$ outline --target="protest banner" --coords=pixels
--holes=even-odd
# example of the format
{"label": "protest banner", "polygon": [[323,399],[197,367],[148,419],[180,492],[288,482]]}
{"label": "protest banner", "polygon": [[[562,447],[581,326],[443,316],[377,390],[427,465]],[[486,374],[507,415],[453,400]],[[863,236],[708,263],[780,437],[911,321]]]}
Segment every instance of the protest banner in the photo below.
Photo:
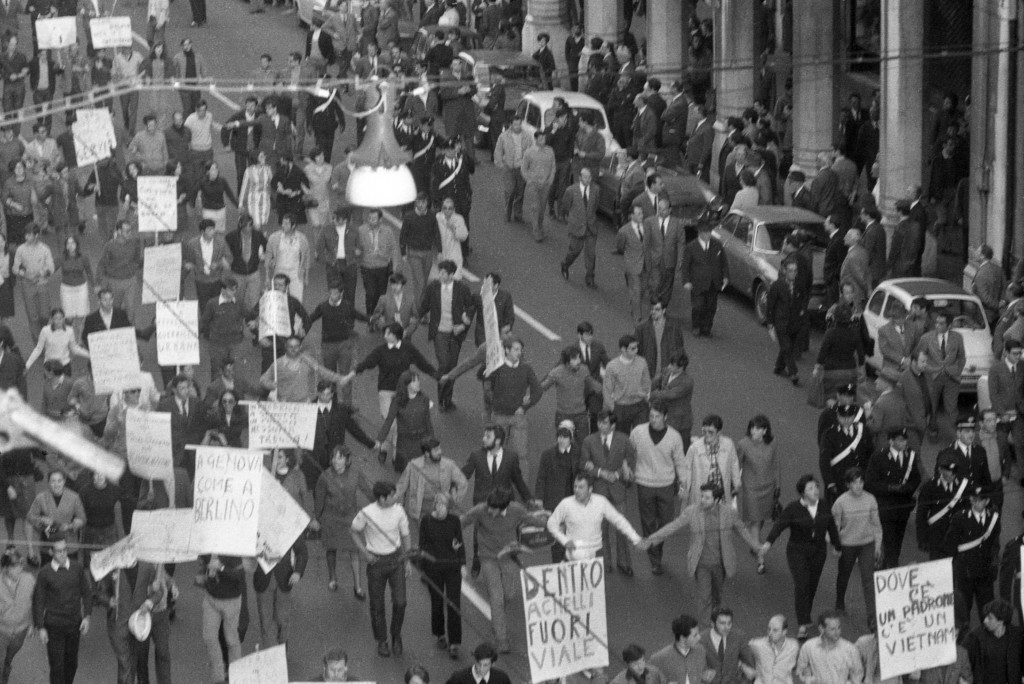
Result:
{"label": "protest banner", "polygon": [[253,556],[256,550],[257,528],[262,485],[263,455],[260,451],[222,447],[197,446],[196,451],[196,468],[194,489],[192,549],[200,553],[211,553],[242,556]]}
{"label": "protest banner", "polygon": [[286,337],[291,334],[291,323],[288,306],[287,294],[272,289],[263,294],[260,300],[259,327],[259,338],[275,336]]}
{"label": "protest banner", "polygon": [[90,556],[90,571],[93,577],[94,581],[98,581],[116,569],[127,568],[136,564],[137,560],[133,541],[131,536],[127,536],[102,550],[92,552]]}
{"label": "protest banner", "polygon": [[957,632],[954,619],[954,595],[952,571],[952,559],[946,559],[903,566],[874,573],[878,644],[881,678],[885,680],[920,670],[950,664],[956,661],[956,642]]}
{"label": "protest banner", "polygon": [[139,233],[177,231],[177,178],[173,176],[147,176],[138,176],[138,229]]}
{"label": "protest banner", "polygon": [[126,16],[93,17],[89,22],[93,46],[96,49],[131,47],[133,43],[133,39],[131,27],[131,18]]}
{"label": "protest banner", "polygon": [[604,570],[603,559],[599,557],[580,561],[527,567],[521,571],[524,602],[528,654],[532,681],[539,682],[561,678],[584,670],[605,667],[609,664]]}
{"label": "protest banner", "polygon": [[247,656],[241,658],[229,664],[229,679],[232,684],[286,684],[288,680],[286,652],[286,646],[282,644],[277,646],[257,651]]}
{"label": "protest banner", "polygon": [[249,407],[249,447],[255,449],[262,449],[278,447],[312,449],[314,444],[317,413],[317,405],[313,403],[281,402],[250,402]]}
{"label": "protest banner", "polygon": [[200,361],[200,350],[198,326],[199,317],[197,300],[157,301],[155,313],[157,357],[160,366],[198,365]]}
{"label": "protest banner", "polygon": [[116,145],[116,139],[109,110],[103,108],[93,109],[83,108],[76,110],[76,119],[72,127],[72,131],[76,162],[81,167],[94,164],[110,157]]}
{"label": "protest banner", "polygon": [[120,391],[126,388],[139,388],[139,376],[141,375],[135,327],[126,327],[91,333],[88,336],[91,369],[96,394],[107,394]]}
{"label": "protest banner", "polygon": [[180,244],[169,244],[156,246],[146,247],[144,251],[143,281],[141,299],[142,304],[153,303],[160,301],[175,301],[179,299],[180,295],[182,267],[182,253]]}
{"label": "protest banner", "polygon": [[311,518],[305,511],[274,477],[271,473],[262,469],[262,484],[257,531],[257,561],[264,571],[269,574],[273,568],[289,551],[296,540],[306,530]]}
{"label": "protest banner", "polygon": [[35,20],[37,44],[38,50],[51,49],[58,49],[68,47],[77,43],[76,16],[62,16],[53,18]]}
{"label": "protest banner", "polygon": [[137,510],[133,513],[131,538],[137,560],[154,563],[178,563],[196,560],[199,554],[192,550],[193,524],[194,512],[189,508],[175,508],[154,510]]}
{"label": "protest banner", "polygon": [[125,417],[125,425],[127,456],[130,471],[141,478],[170,481],[174,479],[171,428],[171,413],[148,411],[136,408],[128,408]]}
{"label": "protest banner", "polygon": [[504,349],[501,338],[499,325],[495,303],[493,287],[490,277],[483,279],[480,293],[482,303],[486,350],[486,362],[484,375],[488,376],[505,363]]}

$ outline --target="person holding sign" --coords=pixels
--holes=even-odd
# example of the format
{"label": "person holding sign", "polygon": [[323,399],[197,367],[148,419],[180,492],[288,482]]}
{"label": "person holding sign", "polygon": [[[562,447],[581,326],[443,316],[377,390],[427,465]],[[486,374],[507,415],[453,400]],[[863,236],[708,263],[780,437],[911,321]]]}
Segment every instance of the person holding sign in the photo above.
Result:
{"label": "person holding sign", "polygon": [[[309,328],[309,317],[301,302],[289,294],[290,277],[282,272],[273,276],[272,285],[274,291],[286,293],[287,299],[288,320],[290,328],[289,335],[296,336],[301,339]],[[275,341],[272,335],[267,335],[258,339],[261,347],[261,367],[264,372],[274,364],[276,350],[276,357],[282,356],[285,352],[288,335],[283,336],[277,333]],[[263,297],[252,310],[247,317],[247,324],[251,331],[258,334],[262,327],[260,322]],[[269,325],[270,321],[263,321],[264,325]]]}
{"label": "person holding sign", "polygon": [[953,556],[954,588],[964,602],[958,606],[967,612],[956,616],[958,624],[966,626],[970,624],[970,612],[973,604],[977,603],[979,618],[984,620],[983,608],[994,598],[994,589],[999,563],[1000,514],[989,506],[990,500],[989,488],[981,485],[972,485],[969,489],[970,508],[957,513],[952,519],[944,541],[946,553]]}
{"label": "person holding sign", "polygon": [[[390,657],[392,650],[397,657],[402,655],[403,647],[401,632],[406,606],[406,581],[413,568],[407,556],[410,548],[409,521],[402,507],[397,505],[395,484],[379,480],[373,486],[374,502],[360,510],[352,522],[351,533],[354,544],[368,564],[367,573],[372,631],[381,657]],[[385,615],[385,589],[388,584],[392,588],[391,649],[387,642],[388,627]]]}
{"label": "person holding sign", "polygon": [[273,392],[273,396],[277,401],[290,402],[309,402],[316,400],[318,380],[325,378],[343,387],[351,381],[352,374],[343,376],[329,370],[318,363],[310,356],[301,352],[302,340],[296,336],[290,336],[285,344],[286,355],[276,360],[272,366],[265,371],[260,380],[262,387],[269,392]]}

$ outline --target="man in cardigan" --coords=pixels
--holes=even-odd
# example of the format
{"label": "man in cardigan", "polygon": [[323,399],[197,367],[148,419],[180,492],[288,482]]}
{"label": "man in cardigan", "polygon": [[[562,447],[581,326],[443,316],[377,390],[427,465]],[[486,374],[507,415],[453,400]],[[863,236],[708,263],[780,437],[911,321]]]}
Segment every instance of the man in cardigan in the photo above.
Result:
{"label": "man in cardigan", "polygon": [[61,532],[51,536],[53,559],[40,570],[33,598],[33,624],[37,631],[40,641],[46,646],[52,684],[72,684],[77,670],[80,637],[88,633],[92,598],[90,583],[85,570],[80,563],[69,559],[67,542]]}

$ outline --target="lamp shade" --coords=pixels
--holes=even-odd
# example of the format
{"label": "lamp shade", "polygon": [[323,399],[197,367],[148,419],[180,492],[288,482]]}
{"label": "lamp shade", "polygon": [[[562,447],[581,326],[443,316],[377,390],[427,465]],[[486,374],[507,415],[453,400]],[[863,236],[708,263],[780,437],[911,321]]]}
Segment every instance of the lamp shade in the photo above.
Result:
{"label": "lamp shade", "polygon": [[387,207],[404,205],[414,202],[416,195],[416,186],[411,173],[406,164],[410,157],[399,145],[394,135],[392,124],[394,98],[390,97],[390,83],[381,81],[369,86],[367,102],[371,112],[366,118],[367,125],[365,135],[361,144],[352,154],[350,161],[352,168],[346,188],[346,199],[352,206],[373,207]]}

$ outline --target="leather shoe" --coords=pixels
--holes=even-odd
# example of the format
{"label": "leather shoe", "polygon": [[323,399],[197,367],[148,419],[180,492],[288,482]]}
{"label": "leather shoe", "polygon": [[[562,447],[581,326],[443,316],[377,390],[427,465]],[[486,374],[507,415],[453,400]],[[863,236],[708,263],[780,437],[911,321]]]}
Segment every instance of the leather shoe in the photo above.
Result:
{"label": "leather shoe", "polygon": [[664,572],[663,568],[660,564],[652,567],[652,574],[658,576],[660,576],[664,574]]}
{"label": "leather shoe", "polygon": [[569,271],[568,267],[563,264],[561,265],[560,266],[560,271],[563,278],[563,279],[568,280],[569,278]]}
{"label": "leather shoe", "polygon": [[623,575],[630,577],[634,576],[634,572],[632,567],[620,565],[619,564],[618,569]]}
{"label": "leather shoe", "polygon": [[401,637],[394,637],[392,640],[392,650],[393,654],[397,657],[401,656],[403,652],[403,645]]}
{"label": "leather shoe", "polygon": [[377,649],[378,655],[382,657],[390,657],[391,652],[386,641],[379,641]]}

